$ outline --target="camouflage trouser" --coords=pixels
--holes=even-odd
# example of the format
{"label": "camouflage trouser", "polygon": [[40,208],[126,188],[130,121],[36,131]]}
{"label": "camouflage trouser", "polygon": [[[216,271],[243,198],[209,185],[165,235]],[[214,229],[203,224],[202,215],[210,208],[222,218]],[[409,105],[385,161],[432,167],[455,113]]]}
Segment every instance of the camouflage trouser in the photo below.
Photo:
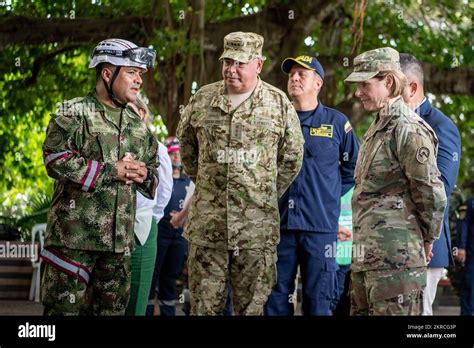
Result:
{"label": "camouflage trouser", "polygon": [[60,255],[67,259],[83,266],[90,271],[90,278],[87,285],[76,276],[68,274],[49,263],[46,263],[42,281],[42,301],[44,308],[44,315],[124,315],[129,299],[130,293],[131,272],[130,257],[120,253],[85,251],[62,248],[56,250]]}
{"label": "camouflage trouser", "polygon": [[380,270],[357,272],[352,272],[350,292],[351,298],[351,315],[421,315],[423,304],[423,291],[426,285],[426,267],[417,268],[402,270]]}
{"label": "camouflage trouser", "polygon": [[188,275],[191,298],[191,315],[222,315],[224,310],[227,296],[227,286],[230,280],[233,292],[233,307],[236,315],[262,315],[264,306],[271,291],[276,282],[276,250],[253,250],[225,251],[191,244],[188,260]]}

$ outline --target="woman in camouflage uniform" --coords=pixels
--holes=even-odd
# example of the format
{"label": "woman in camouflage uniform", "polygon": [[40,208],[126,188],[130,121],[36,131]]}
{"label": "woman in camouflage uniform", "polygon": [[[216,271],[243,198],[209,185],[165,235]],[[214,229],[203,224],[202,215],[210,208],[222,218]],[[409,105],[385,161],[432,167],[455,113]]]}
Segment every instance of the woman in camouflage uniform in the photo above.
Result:
{"label": "woman in camouflage uniform", "polygon": [[353,257],[351,295],[351,315],[420,315],[422,311],[422,295],[426,282],[426,266],[431,256],[432,243],[439,236],[446,200],[444,189],[436,163],[437,141],[434,131],[418,115],[409,109],[400,96],[406,83],[406,78],[400,70],[399,54],[396,50],[386,47],[365,52],[354,59],[354,70],[344,82],[358,83],[356,95],[361,101],[366,111],[378,113],[363,138],[355,171],[355,188],[352,200],[354,245],[358,253]]}

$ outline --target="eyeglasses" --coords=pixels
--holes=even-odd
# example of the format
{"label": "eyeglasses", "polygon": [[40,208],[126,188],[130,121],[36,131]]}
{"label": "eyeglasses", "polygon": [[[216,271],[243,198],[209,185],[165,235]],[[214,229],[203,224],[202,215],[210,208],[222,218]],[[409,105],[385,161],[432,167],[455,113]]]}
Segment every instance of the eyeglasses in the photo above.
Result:
{"label": "eyeglasses", "polygon": [[233,59],[227,58],[222,59],[221,62],[221,63],[225,69],[226,67],[227,69],[231,67],[240,68],[244,68],[251,62],[258,59],[263,59],[258,57],[250,60],[246,63],[238,61]]}
{"label": "eyeglasses", "polygon": [[248,65],[248,63],[244,63],[239,61],[227,58],[224,58],[221,62],[224,68],[228,68],[233,67],[238,68],[242,68]]}

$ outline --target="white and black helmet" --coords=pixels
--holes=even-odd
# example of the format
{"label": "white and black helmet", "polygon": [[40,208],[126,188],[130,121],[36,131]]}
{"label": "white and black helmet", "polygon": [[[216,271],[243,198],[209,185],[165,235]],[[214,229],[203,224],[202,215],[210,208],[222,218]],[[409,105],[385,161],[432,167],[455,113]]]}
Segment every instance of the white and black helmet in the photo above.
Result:
{"label": "white and black helmet", "polygon": [[89,68],[93,68],[102,63],[108,63],[117,66],[130,66],[142,68],[146,70],[153,67],[154,65],[156,55],[156,51],[153,49],[143,47],[139,47],[135,44],[129,41],[121,39],[108,39],[100,42],[95,48],[90,57]]}
{"label": "white and black helmet", "polygon": [[146,70],[153,67],[155,62],[156,52],[155,50],[143,47],[139,47],[135,44],[129,41],[121,39],[108,39],[100,42],[91,54],[89,64],[89,68],[95,68],[104,63],[108,63],[117,67],[114,72],[110,83],[106,82],[102,76],[102,80],[110,98],[115,105],[121,108],[125,109],[126,105],[118,100],[115,96],[113,88],[114,83],[120,71],[121,67],[138,67]]}

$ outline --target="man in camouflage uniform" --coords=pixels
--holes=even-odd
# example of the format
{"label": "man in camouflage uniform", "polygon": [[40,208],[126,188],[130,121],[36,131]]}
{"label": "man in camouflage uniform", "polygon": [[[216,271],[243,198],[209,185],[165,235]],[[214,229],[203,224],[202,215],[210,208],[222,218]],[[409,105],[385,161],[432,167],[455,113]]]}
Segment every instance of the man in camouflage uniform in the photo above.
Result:
{"label": "man in camouflage uniform", "polygon": [[353,258],[351,291],[352,315],[420,315],[422,311],[422,295],[426,282],[426,266],[431,257],[432,242],[439,237],[446,201],[446,196],[436,163],[437,139],[432,129],[415,113],[409,109],[400,96],[406,84],[406,78],[400,70],[399,54],[396,50],[386,47],[365,52],[354,59],[354,70],[344,82],[358,83],[356,95],[361,100],[365,110],[377,112],[377,116],[365,134],[361,146],[355,172],[355,188],[352,200],[354,246],[356,253]]}
{"label": "man in camouflage uniform", "polygon": [[42,287],[42,300],[46,315],[76,315],[80,314],[123,315],[128,302],[130,285],[130,259],[134,238],[133,226],[134,222],[137,190],[149,198],[153,198],[158,179],[157,141],[137,114],[126,103],[134,102],[142,81],[140,75],[153,64],[155,52],[146,48],[140,48],[126,40],[110,39],[100,42],[91,56],[89,67],[97,70],[96,88],[84,98],[77,98],[64,103],[56,114],[52,115],[43,148],[45,165],[49,176],[55,179],[55,190],[48,216],[48,225],[42,257],[46,264]]}
{"label": "man in camouflage uniform", "polygon": [[182,159],[184,170],[196,184],[186,235],[191,244],[188,261],[189,283],[191,295],[191,315],[220,315],[223,311],[227,293],[227,283],[232,284],[234,308],[237,315],[261,315],[266,301],[276,280],[276,246],[279,240],[279,214],[277,201],[297,175],[302,162],[304,142],[295,110],[285,94],[278,89],[260,80],[259,76],[265,59],[262,55],[263,37],[253,33],[233,32],[224,37],[224,51],[221,56],[223,80],[203,87],[191,98],[181,117],[178,133],[182,146]]}

